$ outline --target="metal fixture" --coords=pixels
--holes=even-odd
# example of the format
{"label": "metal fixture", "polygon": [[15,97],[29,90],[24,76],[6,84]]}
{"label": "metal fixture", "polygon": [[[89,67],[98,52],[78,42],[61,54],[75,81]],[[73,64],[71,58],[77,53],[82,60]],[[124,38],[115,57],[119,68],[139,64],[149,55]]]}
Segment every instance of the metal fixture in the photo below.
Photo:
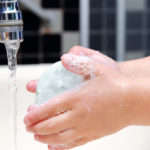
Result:
{"label": "metal fixture", "polygon": [[18,41],[22,42],[23,40],[23,23],[21,11],[20,12],[18,1],[16,0],[0,0],[0,42],[3,43],[7,42],[8,41]]}
{"label": "metal fixture", "polygon": [[89,46],[89,36],[90,38],[89,33],[89,22],[90,24],[89,19],[90,19],[89,17],[90,11],[89,13],[90,9],[89,11],[90,7],[90,1],[88,0],[80,0],[80,45],[88,48]]}
{"label": "metal fixture", "polygon": [[117,34],[116,32],[117,36],[116,44],[117,46],[117,61],[119,61],[120,62],[125,60],[125,42],[126,42],[125,38],[126,34],[125,36],[126,24],[126,0],[117,0],[117,21],[116,19],[117,23]]}

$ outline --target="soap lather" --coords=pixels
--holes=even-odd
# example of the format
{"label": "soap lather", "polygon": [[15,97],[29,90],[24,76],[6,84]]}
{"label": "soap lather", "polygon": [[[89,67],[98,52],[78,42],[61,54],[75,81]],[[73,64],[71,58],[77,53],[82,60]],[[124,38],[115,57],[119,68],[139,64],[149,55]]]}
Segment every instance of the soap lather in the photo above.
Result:
{"label": "soap lather", "polygon": [[49,67],[43,74],[38,82],[36,92],[36,104],[39,105],[43,104],[48,101],[57,96],[62,94],[67,91],[74,88],[75,87],[79,85],[83,82],[84,78],[80,76],[70,72],[64,68],[64,67],[61,62],[57,62]]}

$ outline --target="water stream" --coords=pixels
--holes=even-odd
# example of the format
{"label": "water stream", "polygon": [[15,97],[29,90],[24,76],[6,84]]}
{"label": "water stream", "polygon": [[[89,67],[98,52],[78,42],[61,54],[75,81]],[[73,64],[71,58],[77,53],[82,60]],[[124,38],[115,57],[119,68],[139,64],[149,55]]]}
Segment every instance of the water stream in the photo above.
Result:
{"label": "water stream", "polygon": [[17,95],[16,97],[17,93],[16,78],[16,72],[17,62],[17,58],[16,60],[18,50],[20,46],[20,42],[18,41],[12,41],[10,42],[5,42],[5,46],[6,48],[8,61],[9,75],[9,106],[10,122],[10,140],[11,144],[10,146],[10,150],[17,150]]}

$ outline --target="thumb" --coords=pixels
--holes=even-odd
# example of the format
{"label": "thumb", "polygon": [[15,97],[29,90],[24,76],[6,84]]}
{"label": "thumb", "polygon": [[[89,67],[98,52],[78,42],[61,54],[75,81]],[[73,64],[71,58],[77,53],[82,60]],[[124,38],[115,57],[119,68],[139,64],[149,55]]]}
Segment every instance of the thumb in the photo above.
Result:
{"label": "thumb", "polygon": [[64,54],[61,58],[63,66],[69,71],[76,74],[83,76],[86,78],[92,78],[99,75],[100,74],[105,70],[106,70],[105,66],[98,63],[94,62],[91,58],[83,56],[79,56],[71,54]]}

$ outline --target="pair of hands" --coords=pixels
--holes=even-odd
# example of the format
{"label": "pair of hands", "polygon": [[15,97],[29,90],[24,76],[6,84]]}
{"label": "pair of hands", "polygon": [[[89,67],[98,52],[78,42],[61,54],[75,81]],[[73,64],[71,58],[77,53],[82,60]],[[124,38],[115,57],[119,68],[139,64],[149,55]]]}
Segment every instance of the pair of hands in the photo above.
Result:
{"label": "pair of hands", "polygon": [[[45,104],[39,107],[35,106],[28,107],[28,113],[25,117],[24,122],[26,126],[27,131],[34,133],[35,139],[40,142],[48,144],[48,150],[62,150],[69,149],[85,144],[89,142],[114,133],[131,124],[131,120],[130,113],[130,105],[127,99],[126,91],[128,88],[128,83],[130,82],[130,78],[124,75],[121,71],[119,64],[110,58],[96,51],[77,46],[72,48],[68,54],[63,55],[61,59],[62,63],[66,69],[76,74],[84,76],[86,84],[82,86],[77,90],[65,93],[49,101]],[[30,92],[36,92],[36,87],[37,81],[32,81],[28,83],[27,88]]]}

